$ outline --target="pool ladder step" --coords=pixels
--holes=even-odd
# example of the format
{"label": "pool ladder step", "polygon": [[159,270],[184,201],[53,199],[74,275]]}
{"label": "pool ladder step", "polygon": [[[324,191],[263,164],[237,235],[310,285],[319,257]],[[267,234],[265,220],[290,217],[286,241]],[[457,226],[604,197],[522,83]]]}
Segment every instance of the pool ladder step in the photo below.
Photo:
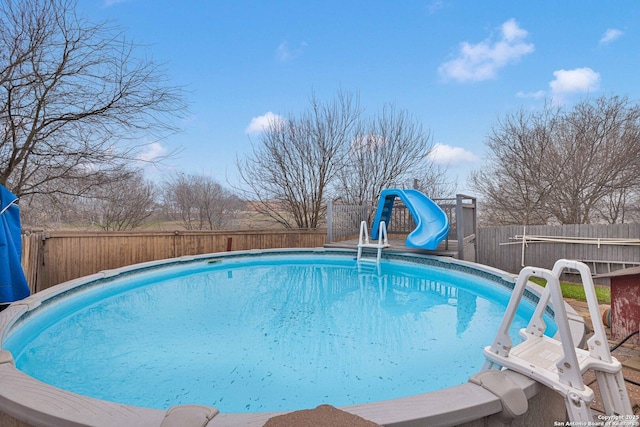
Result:
{"label": "pool ladder step", "polygon": [[389,247],[386,225],[385,221],[380,221],[379,227],[378,238],[377,242],[371,243],[369,236],[367,222],[362,220],[360,227],[359,241],[358,244],[357,261],[366,260],[368,258],[362,258],[363,250],[365,248],[375,248],[377,251],[376,262],[380,263],[382,249]]}
{"label": "pool ladder step", "polygon": [[[595,422],[590,406],[594,398],[594,391],[583,383],[583,374],[590,369],[595,373],[605,411],[614,424],[622,419],[626,421],[635,420],[622,374],[620,362],[611,356],[589,267],[581,262],[562,259],[556,262],[552,270],[530,267],[526,267],[521,270],[501,324],[492,345],[484,349],[486,361],[483,369],[494,369],[507,368],[532,378],[563,395],[569,420],[584,425]],[[560,285],[560,276],[565,269],[578,270],[582,280],[593,325],[594,335],[587,341],[588,351],[574,346]],[[513,347],[508,332],[530,276],[546,279],[546,286],[538,302],[528,326],[519,331],[523,342]],[[558,327],[558,339],[545,336],[546,324],[542,318],[550,299],[553,307],[555,321]],[[630,425],[638,425],[636,421],[631,421]]]}

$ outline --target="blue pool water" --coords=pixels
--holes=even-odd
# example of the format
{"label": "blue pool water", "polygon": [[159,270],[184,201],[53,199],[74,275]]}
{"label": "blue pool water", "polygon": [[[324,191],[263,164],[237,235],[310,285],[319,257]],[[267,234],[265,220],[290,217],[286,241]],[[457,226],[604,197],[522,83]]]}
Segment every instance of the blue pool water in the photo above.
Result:
{"label": "blue pool water", "polygon": [[[315,407],[323,402],[338,406],[397,398],[462,384],[483,366],[482,349],[492,342],[510,295],[508,289],[473,274],[409,262],[383,260],[379,267],[358,264],[351,256],[274,255],[270,256],[225,258],[151,270],[93,284],[69,297],[58,298],[10,332],[2,347],[12,352],[18,369],[51,385],[88,396],[132,405],[163,409],[180,404],[200,404],[218,407],[223,412],[281,411]],[[516,343],[518,329],[524,327],[533,310],[533,305],[523,306],[510,332]]]}

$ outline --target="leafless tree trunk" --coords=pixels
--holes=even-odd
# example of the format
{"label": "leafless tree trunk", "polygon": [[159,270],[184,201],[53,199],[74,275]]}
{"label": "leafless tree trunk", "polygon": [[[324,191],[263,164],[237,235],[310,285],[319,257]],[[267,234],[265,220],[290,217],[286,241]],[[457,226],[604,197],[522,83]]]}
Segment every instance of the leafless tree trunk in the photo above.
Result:
{"label": "leafless tree trunk", "polygon": [[0,0],[0,181],[19,197],[38,195],[53,197],[57,195],[83,195],[92,188],[126,176],[128,165],[137,160],[142,147],[133,141],[165,136],[176,130],[172,124],[173,117],[185,109],[182,92],[179,88],[167,86],[162,68],[156,63],[136,57],[137,47],[126,39],[120,31],[105,24],[94,24],[77,15],[75,0]]}
{"label": "leafless tree trunk", "polygon": [[346,149],[354,137],[354,128],[361,113],[356,99],[351,94],[339,93],[331,102],[320,103],[313,94],[310,101],[311,107],[298,118],[291,118],[285,121],[272,121],[261,137],[261,144],[253,147],[252,153],[243,159],[238,159],[237,164],[242,181],[246,184],[246,199],[257,199],[257,209],[287,228],[296,228],[312,229],[317,228],[325,214],[326,206],[324,199],[331,183],[344,164]]}
{"label": "leafless tree trunk", "polygon": [[[483,196],[483,205],[489,209],[495,222],[503,224],[543,224],[551,222],[563,224],[590,223],[598,214],[603,221],[616,222],[625,208],[619,205],[624,199],[615,199],[625,193],[637,192],[640,185],[640,107],[630,103],[627,98],[603,96],[594,100],[581,101],[570,110],[548,107],[542,112],[519,112],[498,122],[486,141],[491,154],[488,166],[472,175],[471,186]],[[615,201],[610,210],[605,203]]]}

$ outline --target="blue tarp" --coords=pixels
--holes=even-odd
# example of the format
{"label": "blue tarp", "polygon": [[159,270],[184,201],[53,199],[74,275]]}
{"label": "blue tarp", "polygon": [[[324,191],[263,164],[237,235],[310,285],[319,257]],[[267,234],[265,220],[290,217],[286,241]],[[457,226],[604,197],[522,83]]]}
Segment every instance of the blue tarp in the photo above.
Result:
{"label": "blue tarp", "polygon": [[19,207],[16,203],[17,197],[8,190],[4,186],[0,185],[0,304],[5,304],[20,300],[30,295],[29,289],[21,264],[22,245],[21,242],[21,228]]}

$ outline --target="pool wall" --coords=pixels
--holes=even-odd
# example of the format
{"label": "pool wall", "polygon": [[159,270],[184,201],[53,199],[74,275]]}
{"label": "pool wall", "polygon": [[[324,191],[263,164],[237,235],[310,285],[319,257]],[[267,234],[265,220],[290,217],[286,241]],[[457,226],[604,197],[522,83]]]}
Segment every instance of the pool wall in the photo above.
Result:
{"label": "pool wall", "polygon": [[[346,406],[341,409],[382,425],[402,427],[425,426],[461,426],[470,427],[511,425],[516,426],[547,425],[566,420],[564,400],[559,394],[532,380],[512,371],[490,371],[477,373],[465,384],[415,396],[372,403]],[[239,426],[262,426],[270,418],[284,413],[267,412],[241,414],[229,413],[218,413],[217,409],[198,405],[175,406],[166,411],[132,406],[99,400],[61,390],[34,379],[15,368],[11,353],[0,349],[0,425],[10,427],[35,426],[95,426],[114,427],[137,426],[145,427],[200,426],[216,427]],[[54,304],[66,296],[83,290],[86,286],[107,286],[111,277],[173,264],[195,262],[223,257],[294,253],[355,255],[355,249],[306,249],[246,251],[195,256],[150,262],[102,272],[60,284],[11,305],[0,314],[0,343],[4,341],[11,329],[29,318],[32,311],[42,305]],[[406,259],[488,277],[503,286],[513,288],[516,276],[482,265],[446,258],[390,251],[384,257],[390,259]],[[586,329],[583,320],[571,307],[567,306],[574,343],[583,343]],[[540,293],[540,288],[532,284],[527,297],[535,300]]]}

